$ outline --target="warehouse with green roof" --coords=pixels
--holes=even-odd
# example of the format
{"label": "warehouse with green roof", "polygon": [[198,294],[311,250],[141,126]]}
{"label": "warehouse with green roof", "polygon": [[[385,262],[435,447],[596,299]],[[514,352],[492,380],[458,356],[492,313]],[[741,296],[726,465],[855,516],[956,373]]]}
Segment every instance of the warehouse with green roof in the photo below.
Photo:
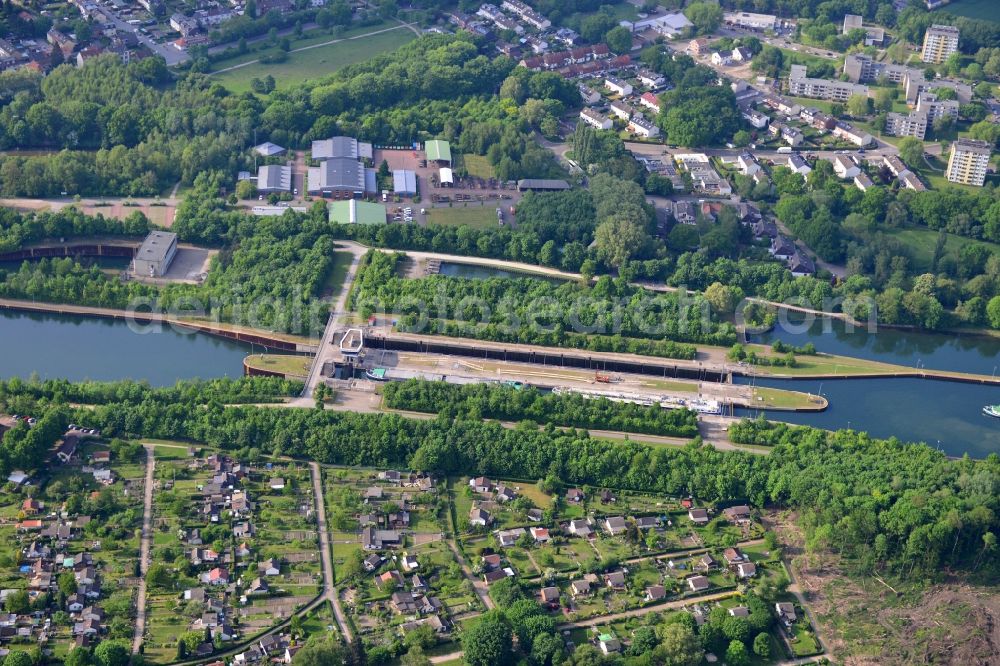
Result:
{"label": "warehouse with green roof", "polygon": [[375,225],[386,224],[387,220],[386,207],[382,204],[351,199],[344,201],[336,201],[328,203],[328,218],[331,223],[344,224],[356,224]]}
{"label": "warehouse with green roof", "polygon": [[442,140],[430,140],[425,143],[425,151],[427,160],[432,162],[445,163],[450,166],[452,162],[451,150],[449,142]]}

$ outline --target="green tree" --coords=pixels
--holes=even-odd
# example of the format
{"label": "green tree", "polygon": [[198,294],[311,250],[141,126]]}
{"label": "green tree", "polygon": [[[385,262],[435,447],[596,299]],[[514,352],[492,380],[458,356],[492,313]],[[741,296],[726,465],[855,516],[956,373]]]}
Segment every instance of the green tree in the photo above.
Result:
{"label": "green tree", "polygon": [[865,95],[857,94],[850,97],[847,102],[847,111],[852,117],[859,118],[867,116],[870,110],[870,103],[869,98]]}
{"label": "green tree", "polygon": [[465,663],[471,666],[501,666],[512,662],[512,631],[509,623],[502,611],[495,609],[486,612],[480,617],[480,621],[470,630],[465,631],[462,637],[463,657]]}
{"label": "green tree", "polygon": [[651,240],[643,228],[633,217],[624,215],[614,215],[600,224],[595,231],[595,243],[597,256],[608,265],[619,269],[625,265],[628,261],[642,252]]}
{"label": "green tree", "polygon": [[67,653],[64,659],[64,666],[91,666],[93,662],[90,649],[83,647],[75,647]]}
{"label": "green tree", "polygon": [[345,663],[347,655],[342,645],[328,634],[315,634],[309,638],[304,646],[293,657],[293,666],[332,666]]}
{"label": "green tree", "polygon": [[625,54],[630,53],[632,46],[632,35],[628,28],[622,26],[618,26],[608,31],[605,35],[604,40],[611,52],[618,54]]}
{"label": "green tree", "polygon": [[28,652],[21,650],[10,651],[3,661],[4,666],[33,666],[34,662],[31,656]]}
{"label": "green tree", "polygon": [[94,657],[95,661],[98,666],[124,666],[129,663],[130,650],[123,642],[115,640],[103,640],[94,650]]}
{"label": "green tree", "polygon": [[923,142],[913,137],[903,137],[897,145],[901,159],[909,166],[916,168],[922,165],[923,161],[924,147]]}
{"label": "green tree", "polygon": [[1000,294],[991,298],[986,307],[986,311],[987,317],[991,326],[996,329],[1000,329]]}
{"label": "green tree", "polygon": [[653,652],[653,659],[654,663],[676,666],[696,666],[701,663],[704,655],[704,649],[693,629],[688,623],[672,622],[658,627],[656,631],[660,643]]}
{"label": "green tree", "polygon": [[758,633],[753,642],[753,653],[758,656],[766,659],[770,657],[770,636],[766,633]]}
{"label": "green tree", "polygon": [[30,600],[26,590],[21,589],[11,593],[7,596],[4,602],[4,608],[8,613],[23,614],[27,613],[30,608]]}
{"label": "green tree", "polygon": [[750,662],[750,656],[744,643],[733,639],[729,644],[725,654],[725,661],[728,666],[747,666]]}
{"label": "green tree", "polygon": [[690,4],[684,9],[684,14],[694,25],[695,30],[700,34],[709,34],[717,30],[723,18],[723,11],[721,7],[718,3],[706,2],[697,1]]}

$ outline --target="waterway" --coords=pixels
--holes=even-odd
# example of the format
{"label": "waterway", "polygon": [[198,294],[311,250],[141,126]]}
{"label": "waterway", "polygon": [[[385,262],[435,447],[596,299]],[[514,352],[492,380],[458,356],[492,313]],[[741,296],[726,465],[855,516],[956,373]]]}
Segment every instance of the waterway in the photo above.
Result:
{"label": "waterway", "polygon": [[0,346],[3,356],[0,366],[0,377],[30,377],[34,372],[41,378],[66,378],[72,380],[118,380],[127,378],[146,381],[155,386],[173,385],[178,379],[236,377],[242,375],[242,360],[250,350],[250,346],[201,334],[181,332],[166,326],[147,334],[134,333],[124,321],[56,315],[0,311]]}
{"label": "waterway", "polygon": [[[981,414],[983,405],[1000,403],[1000,387],[916,378],[815,380],[783,380],[739,377],[737,382],[745,384],[755,380],[756,385],[821,394],[829,400],[828,410],[816,413],[793,412],[767,413],[767,418],[828,429],[852,428],[866,431],[876,437],[886,438],[894,435],[903,441],[924,442],[954,456],[969,455],[978,459],[1000,450],[1000,419]],[[738,415],[757,416],[756,410],[737,410]]]}
{"label": "waterway", "polygon": [[817,317],[806,326],[800,314],[787,314],[787,324],[780,323],[771,331],[763,335],[751,337],[751,341],[769,344],[778,339],[797,346],[812,342],[819,351],[909,366],[989,375],[1000,372],[1000,337],[994,337],[948,333],[919,332],[881,327],[873,334],[863,327],[852,327],[841,320]]}

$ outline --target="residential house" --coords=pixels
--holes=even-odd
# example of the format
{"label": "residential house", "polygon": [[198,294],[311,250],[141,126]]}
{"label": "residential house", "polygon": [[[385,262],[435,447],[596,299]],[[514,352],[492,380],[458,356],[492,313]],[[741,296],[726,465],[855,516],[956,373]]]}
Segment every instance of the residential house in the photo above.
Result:
{"label": "residential house", "polygon": [[657,72],[647,69],[640,69],[637,74],[639,80],[645,87],[656,90],[665,84],[665,78]]}
{"label": "residential house", "polygon": [[773,239],[768,252],[777,259],[786,260],[790,259],[796,253],[797,249],[792,241],[786,237],[780,234]]}
{"label": "residential house", "polygon": [[528,532],[523,528],[515,528],[508,530],[501,530],[497,532],[497,538],[498,542],[501,547],[509,547],[515,545],[522,536]]}
{"label": "residential house", "polygon": [[630,121],[626,129],[636,135],[647,139],[654,138],[660,135],[660,128],[653,122],[647,119],[641,114],[636,114]]}
{"label": "residential house", "polygon": [[733,62],[733,51],[724,50],[722,51],[716,51],[711,54],[711,63],[718,66],[731,65]]}
{"label": "residential house", "polygon": [[627,522],[624,517],[618,516],[614,516],[606,519],[604,525],[607,532],[613,536],[624,533],[627,528]]}
{"label": "residential house", "polygon": [[549,541],[550,537],[549,531],[547,528],[537,527],[532,527],[528,530],[536,543],[545,543]]}
{"label": "residential house", "polygon": [[617,591],[624,590],[626,586],[626,577],[624,571],[619,570],[607,573],[604,577],[605,583],[609,588]]}
{"label": "residential house", "polygon": [[601,99],[601,95],[597,92],[590,88],[581,84],[579,87],[581,98],[585,105],[592,105],[598,103]]}
{"label": "residential house", "polygon": [[402,586],[404,582],[401,574],[395,570],[390,570],[374,577],[375,584],[380,590],[393,589]]}
{"label": "residential house", "polygon": [[656,584],[656,585],[646,586],[646,591],[645,600],[648,602],[654,602],[661,601],[666,597],[665,586]]}
{"label": "residential house", "polygon": [[570,591],[573,597],[588,596],[591,592],[591,585],[590,581],[583,579],[572,581],[570,587]]}
{"label": "residential house", "polygon": [[618,118],[627,122],[635,113],[635,109],[630,105],[620,100],[615,100],[610,103],[609,107],[611,112]]}
{"label": "residential house", "polygon": [[484,527],[489,525],[492,521],[491,515],[486,511],[477,507],[473,507],[470,511],[469,520],[470,525]]}
{"label": "residential house", "polygon": [[601,651],[604,655],[610,655],[621,651],[621,644],[619,640],[610,634],[601,634],[598,638],[598,644]]}
{"label": "residential house", "polygon": [[496,487],[496,498],[500,503],[513,501],[517,496],[514,490],[508,486],[502,484]]}
{"label": "residential house", "polygon": [[737,575],[741,578],[749,578],[756,575],[756,565],[751,562],[741,562],[736,565]]}
{"label": "residential house", "polygon": [[580,118],[586,123],[597,129],[606,130],[611,129],[613,125],[613,121],[605,115],[590,108],[585,108],[580,111]]}
{"label": "residential house", "polygon": [[847,180],[851,180],[862,171],[854,160],[850,156],[844,155],[833,155],[832,161],[835,173],[842,179]]}
{"label": "residential house", "polygon": [[737,158],[737,163],[743,175],[751,176],[762,170],[762,168],[756,157],[747,151],[743,151]]}
{"label": "residential house", "polygon": [[560,604],[560,592],[558,587],[551,586],[549,587],[543,587],[540,591],[540,601],[543,606],[546,606],[550,609],[558,608]]}
{"label": "residential house", "polygon": [[661,103],[659,98],[652,92],[645,92],[640,96],[639,103],[650,110],[655,114],[659,114],[661,109]]}
{"label": "residential house", "polygon": [[616,77],[610,76],[605,78],[604,85],[608,90],[623,97],[633,94],[633,88],[631,84]]}
{"label": "residential house", "polygon": [[565,498],[567,502],[572,503],[579,503],[583,501],[585,497],[584,492],[577,488],[572,488],[567,490]]}
{"label": "residential house", "polygon": [[401,558],[400,563],[403,569],[408,572],[413,571],[419,568],[419,563],[417,557],[414,555],[407,554]]}
{"label": "residential house", "polygon": [[754,127],[758,129],[762,129],[766,128],[770,120],[768,116],[752,108],[748,108],[741,113],[742,117],[750,123]]}
{"label": "residential house", "polygon": [[638,529],[654,529],[660,525],[660,518],[655,516],[635,517],[635,522]]}
{"label": "residential house", "polygon": [[706,577],[701,575],[697,575],[688,578],[686,581],[690,591],[697,592],[703,591],[711,587],[711,581]]}
{"label": "residential house", "polygon": [[774,605],[779,619],[787,626],[791,626],[797,619],[796,611],[793,603],[787,602],[778,602]]}
{"label": "residential house", "polygon": [[577,519],[569,521],[567,531],[576,536],[585,538],[589,537],[594,533],[590,525],[586,519]]}
{"label": "residential house", "polygon": [[729,547],[724,550],[723,557],[729,567],[739,563],[748,561],[748,557],[737,548],[733,547]]}
{"label": "residential house", "polygon": [[749,617],[750,613],[748,608],[745,606],[737,606],[729,608],[728,612],[730,616],[735,617]]}
{"label": "residential house", "polygon": [[688,512],[688,518],[697,525],[703,525],[708,523],[709,519],[707,509],[701,508],[691,508]]}
{"label": "residential house", "polygon": [[363,560],[363,567],[368,572],[372,572],[379,568],[384,560],[381,556],[375,553],[372,553]]}
{"label": "residential house", "polygon": [[492,492],[494,488],[494,483],[486,477],[481,476],[471,479],[468,484],[473,488],[474,492],[481,493],[488,493]]}
{"label": "residential house", "polygon": [[262,575],[267,576],[276,576],[280,575],[280,561],[274,558],[269,558],[262,563],[259,568]]}
{"label": "residential house", "polygon": [[749,522],[751,518],[751,511],[749,506],[745,505],[736,505],[723,510],[724,517],[731,523],[740,523]]}

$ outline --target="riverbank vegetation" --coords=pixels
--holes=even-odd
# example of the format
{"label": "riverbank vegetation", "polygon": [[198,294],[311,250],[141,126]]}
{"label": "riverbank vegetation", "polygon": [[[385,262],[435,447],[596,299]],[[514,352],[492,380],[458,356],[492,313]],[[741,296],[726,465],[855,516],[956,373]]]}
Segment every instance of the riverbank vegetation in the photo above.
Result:
{"label": "riverbank vegetation", "polygon": [[[995,552],[1000,510],[1000,458],[951,460],[928,446],[873,439],[864,433],[753,423],[737,427],[735,438],[772,447],[768,456],[698,446],[653,448],[636,442],[612,442],[590,438],[585,433],[528,427],[508,429],[497,423],[465,418],[413,420],[390,414],[340,413],[308,409],[226,408],[211,398],[214,392],[192,390],[181,399],[163,399],[172,389],[147,389],[120,400],[71,409],[52,397],[36,398],[37,388],[6,382],[0,407],[43,416],[53,409],[66,410],[77,424],[99,428],[108,437],[140,436],[200,441],[254,459],[253,451],[309,458],[325,463],[387,467],[401,466],[447,474],[479,474],[509,478],[542,478],[551,475],[568,484],[620,488],[682,496],[696,495],[704,503],[744,498],[757,506],[789,507],[800,512],[810,548],[839,552],[857,574],[884,571],[932,578],[944,568],[996,574]],[[218,380],[215,392],[225,392],[225,380]]]}
{"label": "riverbank vegetation", "polygon": [[696,413],[686,409],[668,410],[656,405],[648,406],[610,401],[606,399],[588,399],[574,393],[544,394],[532,387],[517,388],[509,386],[482,383],[461,385],[420,380],[410,380],[403,382],[390,382],[383,387],[384,406],[394,409],[435,413],[447,418],[485,418],[509,421],[531,421],[536,423],[590,429],[614,430],[634,433],[693,438],[698,434]]}
{"label": "riverbank vegetation", "polygon": [[400,330],[509,342],[584,348],[596,351],[621,351],[690,359],[694,358],[694,348],[666,342],[725,344],[736,341],[733,326],[712,320],[707,302],[701,296],[650,292],[604,276],[592,287],[567,282],[558,284],[530,278],[491,278],[486,280],[433,276],[413,280],[398,277],[400,256],[370,250],[359,269],[349,304],[365,317],[377,312],[398,314]]}

